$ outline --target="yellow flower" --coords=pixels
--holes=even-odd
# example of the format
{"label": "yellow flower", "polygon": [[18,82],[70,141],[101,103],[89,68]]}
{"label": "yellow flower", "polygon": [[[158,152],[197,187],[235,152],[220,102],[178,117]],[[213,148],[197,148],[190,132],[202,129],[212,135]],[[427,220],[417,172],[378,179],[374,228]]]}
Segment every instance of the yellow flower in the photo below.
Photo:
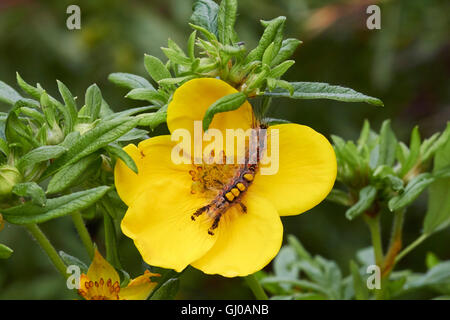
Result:
{"label": "yellow flower", "polygon": [[[310,209],[322,201],[332,188],[336,177],[337,165],[333,148],[325,137],[308,127],[296,124],[283,124],[269,127],[267,131],[267,150],[271,150],[271,130],[279,133],[279,171],[273,175],[261,175],[260,166],[217,164],[176,164],[172,161],[171,152],[178,142],[172,141],[170,135],[156,137],[140,142],[138,146],[131,144],[123,148],[135,161],[139,171],[137,175],[119,160],[115,168],[115,184],[120,197],[129,207],[121,225],[123,233],[132,239],[143,258],[148,264],[180,271],[190,265],[208,274],[218,274],[228,277],[243,276],[254,273],[268,264],[278,252],[282,243],[283,229],[280,216],[297,215]],[[186,129],[194,136],[194,121],[202,120],[207,108],[221,97],[238,92],[232,87],[219,79],[203,78],[189,81],[176,90],[167,112],[167,124],[172,135],[176,129]],[[210,127],[225,133],[226,129],[248,129],[253,127],[253,112],[250,104],[246,101],[239,109],[215,115]]]}
{"label": "yellow flower", "polygon": [[123,288],[120,287],[120,279],[118,274],[114,268],[102,257],[100,253],[96,249],[94,258],[88,270],[87,274],[82,274],[80,278],[80,288],[78,292],[81,296],[87,300],[145,300],[158,283],[151,281],[150,277],[161,276],[158,274],[153,274],[146,270],[144,274],[130,281],[127,287]]}

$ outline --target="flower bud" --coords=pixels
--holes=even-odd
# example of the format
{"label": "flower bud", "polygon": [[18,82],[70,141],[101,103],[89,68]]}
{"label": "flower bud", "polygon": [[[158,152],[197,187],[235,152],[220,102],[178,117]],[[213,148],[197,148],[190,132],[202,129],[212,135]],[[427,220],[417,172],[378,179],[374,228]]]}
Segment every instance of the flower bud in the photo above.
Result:
{"label": "flower bud", "polygon": [[53,128],[48,130],[47,133],[47,144],[50,145],[56,145],[60,143],[64,140],[64,134],[61,129],[58,125],[55,125]]}
{"label": "flower bud", "polygon": [[21,181],[22,178],[20,172],[15,167],[7,165],[2,165],[4,166],[0,166],[0,198],[9,196],[11,193],[14,186]]}

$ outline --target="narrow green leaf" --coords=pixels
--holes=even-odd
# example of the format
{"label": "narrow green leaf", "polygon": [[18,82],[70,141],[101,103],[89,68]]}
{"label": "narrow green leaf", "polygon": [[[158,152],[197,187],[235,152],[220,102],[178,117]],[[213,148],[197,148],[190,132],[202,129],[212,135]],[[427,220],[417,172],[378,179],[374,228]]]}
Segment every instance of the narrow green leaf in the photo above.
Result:
{"label": "narrow green leaf", "polygon": [[283,41],[280,49],[278,53],[274,58],[272,61],[272,66],[275,66],[283,62],[287,59],[291,57],[297,48],[302,42],[299,40],[290,38]]}
{"label": "narrow green leaf", "polygon": [[351,206],[351,200],[347,192],[341,191],[343,190],[333,189],[328,195],[326,198],[327,201],[329,201],[346,206]]}
{"label": "narrow green leaf", "polygon": [[13,254],[13,250],[6,246],[2,244],[0,244],[0,259],[8,259]]}
{"label": "narrow green leaf", "polygon": [[87,274],[88,268],[86,264],[79,259],[73,256],[68,254],[63,251],[59,251],[59,255],[64,262],[67,266],[74,265],[79,267],[81,272]]}
{"label": "narrow green leaf", "polygon": [[25,92],[34,98],[34,99],[39,100],[41,95],[43,92],[44,91],[40,88],[33,87],[33,86],[24,81],[22,77],[20,76],[18,72],[17,71],[16,76],[17,82],[24,92]]}
{"label": "narrow green leaf", "polygon": [[286,89],[280,88],[276,89],[271,92],[265,92],[263,95],[275,97],[283,97],[297,99],[328,99],[346,102],[364,102],[378,106],[383,106],[382,101],[376,98],[365,95],[354,90],[353,89],[330,85],[326,83],[310,82],[295,82],[291,83],[294,88],[294,93],[292,96]]}
{"label": "narrow green leaf", "polygon": [[172,278],[167,281],[151,296],[150,300],[173,300],[178,292],[179,290],[180,283],[179,278]]}
{"label": "narrow green leaf", "polygon": [[102,102],[102,95],[100,90],[96,84],[93,84],[87,89],[85,97],[85,106],[86,104],[88,114],[90,117],[91,122],[92,122],[98,118],[100,113],[100,110]]}
{"label": "narrow green leaf", "polygon": [[53,174],[64,166],[66,166],[76,162],[82,158],[104,147],[110,143],[116,140],[138,125],[138,118],[129,118],[121,117],[119,118],[101,122],[96,127],[88,131],[80,137],[80,139],[75,142],[64,155],[56,160],[44,173],[44,178]]}
{"label": "narrow green leaf", "polygon": [[130,89],[145,88],[154,88],[147,79],[144,78],[133,74],[127,73],[112,73],[108,76],[108,80],[117,85],[132,90]]}
{"label": "narrow green leaf", "polygon": [[231,37],[234,32],[234,27],[236,19],[237,11],[237,0],[222,0],[219,7],[217,17],[217,28],[218,38],[221,43],[226,44],[232,44]]}
{"label": "narrow green leaf", "polygon": [[49,182],[47,189],[47,194],[54,194],[62,192],[71,187],[82,182],[79,178],[83,175],[94,162],[101,162],[99,154],[95,153],[81,159],[75,163],[64,167],[59,171],[55,173]]}
{"label": "narrow green leaf", "polygon": [[190,58],[188,58],[185,54],[170,48],[161,48],[161,49],[168,59],[175,64],[183,65],[184,66],[190,66],[192,62]]}
{"label": "narrow green leaf", "polygon": [[57,79],[57,83],[60,94],[64,101],[66,107],[70,116],[70,123],[66,123],[65,125],[69,127],[69,132],[71,132],[73,128],[73,127],[77,121],[77,118],[78,112],[75,100],[72,94],[69,89],[65,86],[65,84],[58,80]]}
{"label": "narrow green leaf", "polygon": [[10,105],[13,105],[19,100],[24,98],[11,87],[5,83],[4,82],[0,81],[0,102],[3,102]]}
{"label": "narrow green leaf", "polygon": [[360,273],[358,265],[352,260],[350,262],[350,268],[352,276],[353,283],[353,287],[355,292],[355,296],[357,300],[367,300],[368,298],[368,289],[366,283],[364,282]]}
{"label": "narrow green leaf", "polygon": [[359,194],[359,198],[357,202],[350,208],[347,210],[345,214],[347,219],[352,220],[363,213],[368,209],[369,209],[375,199],[377,192],[376,188],[373,186],[369,185],[360,190]]}
{"label": "narrow green leaf", "polygon": [[206,112],[203,119],[203,131],[207,131],[215,115],[215,114],[234,110],[238,109],[245,102],[247,98],[245,94],[241,92],[236,92],[238,93],[231,94],[223,97],[218,100],[209,107]]}
{"label": "narrow green leaf", "polygon": [[264,23],[266,26],[265,30],[261,38],[257,47],[249,53],[246,59],[246,63],[257,60],[261,61],[264,53],[271,43],[274,42],[276,36],[280,28],[282,31],[287,17],[281,16],[269,21]]}
{"label": "narrow green leaf", "polygon": [[[424,221],[424,233],[430,233],[439,231],[450,225],[450,178],[437,179],[430,187],[429,190],[428,209]],[[449,138],[443,146],[437,151],[434,160],[433,174],[444,168],[450,166],[450,140]]]}
{"label": "narrow green leaf", "polygon": [[49,220],[64,216],[73,212],[85,209],[100,199],[110,188],[105,186],[95,188],[52,199],[48,199],[46,205],[43,207],[28,202],[22,205],[2,210],[5,219],[11,223],[20,225],[34,223],[42,223]]}
{"label": "narrow green leaf", "polygon": [[295,61],[293,60],[287,60],[275,67],[270,71],[269,77],[274,78],[279,78],[283,76],[295,63]]}
{"label": "narrow green leaf", "polygon": [[138,88],[130,91],[125,97],[130,99],[146,101],[153,103],[161,104],[162,103],[166,103],[167,101],[163,94],[150,88]]}
{"label": "narrow green leaf", "polygon": [[149,55],[145,55],[144,57],[144,61],[145,67],[147,71],[154,81],[159,82],[157,81],[164,79],[172,77],[170,73],[164,64],[157,58],[153,56]]}
{"label": "narrow green leaf", "polygon": [[60,146],[42,146],[32,150],[26,154],[19,160],[18,167],[22,170],[28,169],[37,163],[50,160],[51,159],[55,159],[59,157],[67,151],[66,147]]}
{"label": "narrow green leaf", "polygon": [[31,202],[35,204],[40,206],[44,206],[46,202],[46,197],[44,191],[39,185],[34,182],[26,182],[24,183],[20,183],[15,185],[12,190],[12,193],[22,197],[29,197],[31,198]]}
{"label": "narrow green leaf", "polygon": [[397,140],[395,135],[391,128],[390,124],[390,120],[385,120],[381,127],[379,138],[379,155],[378,159],[377,166],[384,165],[391,166],[394,164],[395,160],[397,144]]}
{"label": "narrow green leaf", "polygon": [[123,149],[116,145],[112,144],[109,145],[104,148],[112,155],[118,158],[124,162],[129,168],[137,174],[138,173],[138,169],[134,161]]}
{"label": "narrow green leaf", "polygon": [[388,203],[388,206],[391,211],[395,211],[405,207],[413,202],[422,192],[428,186],[436,180],[430,173],[424,173],[417,176],[410,181],[405,188],[403,193],[390,199]]}

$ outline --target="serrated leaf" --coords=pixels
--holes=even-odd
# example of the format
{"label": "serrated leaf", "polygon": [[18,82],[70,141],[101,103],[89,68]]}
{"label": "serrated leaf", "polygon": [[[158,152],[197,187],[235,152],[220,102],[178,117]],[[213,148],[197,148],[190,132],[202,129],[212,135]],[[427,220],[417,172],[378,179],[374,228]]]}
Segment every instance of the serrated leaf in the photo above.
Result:
{"label": "serrated leaf", "polygon": [[21,225],[35,223],[40,223],[66,215],[76,211],[85,209],[100,199],[110,188],[105,186],[95,188],[52,199],[48,199],[46,204],[44,207],[33,204],[29,202],[18,206],[2,210],[5,219],[11,223]]}
{"label": "serrated leaf", "polygon": [[46,201],[46,197],[44,191],[39,185],[34,182],[26,182],[24,183],[20,183],[15,185],[12,190],[12,193],[22,197],[29,197],[31,198],[31,202],[40,206],[41,206],[45,205]]}
{"label": "serrated leaf", "polygon": [[346,211],[345,215],[347,219],[352,220],[363,213],[368,209],[369,209],[375,199],[377,192],[376,188],[373,186],[369,185],[360,190],[359,194],[359,198],[357,202],[350,208]]}
{"label": "serrated leaf", "polygon": [[271,92],[265,92],[264,95],[274,97],[281,97],[297,99],[328,99],[346,102],[364,102],[378,106],[383,106],[382,101],[376,98],[365,95],[352,89],[339,86],[336,86],[325,83],[311,82],[290,82],[294,88],[294,93],[292,96],[286,89],[280,88],[276,89]]}
{"label": "serrated leaf", "polygon": [[210,106],[205,113],[203,120],[203,129],[206,133],[214,117],[218,113],[220,113],[235,110],[242,106],[248,97],[242,92],[236,92],[238,93],[231,94],[223,97],[219,99]]}
{"label": "serrated leaf", "polygon": [[130,89],[145,88],[154,88],[147,79],[144,78],[137,75],[132,74],[128,73],[112,73],[108,76],[108,80],[117,85],[132,90]]}
{"label": "serrated leaf", "polygon": [[410,181],[405,188],[403,193],[390,199],[388,203],[388,206],[391,211],[395,211],[405,207],[410,204],[421,194],[423,190],[436,180],[430,173],[424,173],[417,176]]}

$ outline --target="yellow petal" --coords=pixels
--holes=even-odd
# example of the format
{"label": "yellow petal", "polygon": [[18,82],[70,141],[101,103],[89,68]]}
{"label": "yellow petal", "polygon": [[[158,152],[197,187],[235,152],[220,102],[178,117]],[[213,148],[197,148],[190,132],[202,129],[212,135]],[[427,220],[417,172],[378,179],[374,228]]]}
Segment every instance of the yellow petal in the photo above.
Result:
{"label": "yellow petal", "polygon": [[120,279],[118,274],[114,268],[102,257],[98,250],[95,250],[94,258],[88,270],[87,274],[87,278],[93,282],[98,281],[103,278],[105,282],[110,278],[113,284],[117,281],[120,283]]}
{"label": "yellow petal", "polygon": [[141,194],[130,206],[121,224],[123,233],[134,240],[136,246],[144,260],[150,265],[182,271],[185,267],[205,254],[214,244],[216,237],[208,234],[208,229],[211,225],[211,221],[204,213],[194,221],[190,217],[197,210],[211,201],[190,193],[190,184],[183,183],[182,177],[173,179],[166,177],[160,179],[161,188],[157,189],[153,186]]}
{"label": "yellow petal", "polygon": [[217,241],[208,253],[191,265],[207,274],[219,274],[226,277],[245,276],[260,270],[270,262],[278,252],[282,243],[283,227],[279,216],[273,205],[268,201],[250,193],[243,198],[243,202],[247,207],[247,213],[244,213],[238,204],[228,210],[223,216],[219,225]]}
{"label": "yellow petal", "polygon": [[[337,166],[334,150],[326,138],[309,127],[296,124],[283,124],[270,127],[268,131],[268,150],[269,156],[272,149],[271,135],[270,130],[279,129],[279,164],[278,173],[271,175],[263,175],[260,170],[255,177],[253,185],[249,187],[249,192],[254,192],[272,202],[278,211],[280,215],[296,215],[311,209],[322,201],[332,189],[336,178]],[[270,166],[265,164],[261,168]]]}
{"label": "yellow petal", "polygon": [[120,160],[117,161],[114,174],[115,180],[115,185],[120,198],[129,206],[145,190],[152,184],[164,191],[167,187],[161,182],[165,179],[179,179],[180,173],[186,173],[183,181],[189,182],[191,178],[187,173],[191,169],[191,165],[181,164],[175,164],[171,158],[171,153],[177,142],[171,141],[170,136],[166,135],[152,138],[143,141],[139,143],[138,147],[132,144],[128,145],[124,149],[134,160],[138,168],[138,175],[127,167],[125,163]]}
{"label": "yellow petal", "polygon": [[[188,81],[176,90],[168,107],[167,114],[167,124],[171,134],[177,129],[186,129],[191,133],[191,137],[194,137],[194,121],[202,121],[206,111],[213,103],[224,96],[238,92],[237,90],[225,82],[221,80],[213,78],[201,78]],[[233,111],[216,114],[209,128],[220,129],[224,134],[226,129],[236,129],[241,128],[244,130],[251,128],[253,111],[250,104],[246,102],[238,109]]]}
{"label": "yellow petal", "polygon": [[150,277],[155,277],[161,275],[151,273],[146,270],[144,274],[130,281],[127,287],[120,290],[120,299],[131,300],[146,300],[158,283],[151,281]]}

